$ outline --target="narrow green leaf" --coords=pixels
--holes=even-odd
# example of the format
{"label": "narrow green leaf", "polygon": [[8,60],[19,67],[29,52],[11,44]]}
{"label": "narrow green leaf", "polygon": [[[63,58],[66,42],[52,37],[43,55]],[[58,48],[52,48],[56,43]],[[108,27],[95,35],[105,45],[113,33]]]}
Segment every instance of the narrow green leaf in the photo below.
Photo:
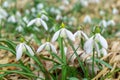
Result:
{"label": "narrow green leaf", "polygon": [[102,60],[95,58],[95,61],[104,65],[111,69],[112,69],[112,66],[111,65],[107,63]]}

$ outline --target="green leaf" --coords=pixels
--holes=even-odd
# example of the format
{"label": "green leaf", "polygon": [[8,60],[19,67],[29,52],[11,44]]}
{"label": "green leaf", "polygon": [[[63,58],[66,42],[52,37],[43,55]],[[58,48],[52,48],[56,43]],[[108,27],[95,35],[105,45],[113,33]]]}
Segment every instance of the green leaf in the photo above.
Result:
{"label": "green leaf", "polygon": [[9,51],[15,55],[15,51],[9,48],[10,47],[1,46],[0,44],[0,49],[6,50]]}
{"label": "green leaf", "polygon": [[0,72],[7,72],[11,73],[9,72],[14,73],[22,74],[28,76],[32,78],[33,78],[37,77],[35,78],[39,77],[33,74],[29,73],[28,73],[18,70],[0,70]]}
{"label": "green leaf", "polygon": [[2,67],[6,67],[13,66],[18,67],[22,69],[27,72],[32,73],[31,70],[24,66],[17,64],[0,64],[0,69]]}
{"label": "green leaf", "polygon": [[95,58],[95,61],[102,64],[111,69],[112,69],[112,66],[111,65],[107,63],[102,60]]}

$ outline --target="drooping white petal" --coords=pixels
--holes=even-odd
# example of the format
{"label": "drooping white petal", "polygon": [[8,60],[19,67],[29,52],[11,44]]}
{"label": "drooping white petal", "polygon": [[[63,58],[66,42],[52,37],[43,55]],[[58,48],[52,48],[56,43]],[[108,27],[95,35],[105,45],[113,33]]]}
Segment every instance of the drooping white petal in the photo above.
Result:
{"label": "drooping white petal", "polygon": [[90,16],[88,15],[86,15],[84,19],[84,23],[89,23],[90,25],[92,21]]}
{"label": "drooping white petal", "polygon": [[55,32],[54,36],[53,34],[52,42],[56,41],[59,36],[61,30],[57,30],[59,31]]}
{"label": "drooping white petal", "polygon": [[56,49],[55,48],[51,43],[50,45],[52,52],[57,53]]}
{"label": "drooping white petal", "polygon": [[16,46],[16,52],[20,46],[20,44]]}
{"label": "drooping white petal", "polygon": [[37,25],[35,26],[41,26],[41,23],[40,18],[36,18],[35,24]]}
{"label": "drooping white petal", "polygon": [[88,36],[82,31],[80,30],[74,33],[74,35],[75,39],[77,37],[82,38],[82,37],[86,40],[88,40]]}
{"label": "drooping white petal", "polygon": [[119,13],[119,10],[117,8],[113,8],[112,13],[113,14],[115,15]]}
{"label": "drooping white petal", "polygon": [[25,44],[24,45],[28,51],[33,57],[34,55],[34,53],[33,50],[30,48],[31,47]]}
{"label": "drooping white petal", "polygon": [[89,39],[87,35],[82,31],[81,33],[84,37],[86,41],[87,40]]}
{"label": "drooping white petal", "polygon": [[95,51],[96,49],[98,56],[100,53],[100,51],[98,43],[95,42],[94,46],[95,44]]}
{"label": "drooping white petal", "polygon": [[49,19],[46,15],[42,14],[41,19],[48,21]]}
{"label": "drooping white petal", "polygon": [[43,44],[47,44],[45,46],[45,50],[46,50],[50,51],[51,49],[50,43],[49,42],[47,42]]}
{"label": "drooping white petal", "polygon": [[92,37],[86,41],[84,45],[84,49],[86,52],[86,53],[90,54],[92,52],[94,43],[93,37]]}
{"label": "drooping white petal", "polygon": [[73,32],[68,31],[70,30],[65,29],[67,36],[71,41],[75,41],[75,38],[73,34],[71,33]]}
{"label": "drooping white petal", "polygon": [[34,19],[30,21],[27,25],[28,27],[32,25],[36,22],[36,19]]}
{"label": "drooping white petal", "polygon": [[100,21],[99,25],[104,27],[105,29],[108,25],[107,24],[107,21],[105,20],[101,20],[103,21]]}
{"label": "drooping white petal", "polygon": [[16,23],[17,21],[14,15],[11,15],[8,19],[7,21],[9,22]]}
{"label": "drooping white petal", "polygon": [[74,33],[74,37],[77,38],[75,37],[81,36],[80,31],[78,31]]}
{"label": "drooping white petal", "polygon": [[64,54],[67,55],[67,47],[64,47]]}
{"label": "drooping white petal", "polygon": [[108,44],[105,38],[99,34],[99,41],[103,48],[107,49],[108,48]]}
{"label": "drooping white petal", "polygon": [[37,50],[37,53],[41,52],[44,48],[45,48],[46,44],[42,44]]}
{"label": "drooping white petal", "polygon": [[59,30],[62,31],[60,33],[60,37],[65,38],[67,37],[67,35],[65,30],[67,29],[63,28]]}
{"label": "drooping white petal", "polygon": [[2,17],[7,17],[8,15],[8,14],[4,9],[0,7],[0,15],[4,16]]}
{"label": "drooping white petal", "polygon": [[16,59],[17,61],[21,58],[23,50],[22,47],[23,49],[23,44],[19,44],[16,48]]}
{"label": "drooping white petal", "polygon": [[44,22],[41,18],[40,21],[43,27],[47,30],[48,30],[47,24],[45,22],[45,20]]}
{"label": "drooping white petal", "polygon": [[109,20],[107,23],[108,26],[115,26],[116,24],[114,20]]}
{"label": "drooping white petal", "polygon": [[104,55],[102,56],[106,56],[107,54],[107,50],[103,48],[99,51]]}

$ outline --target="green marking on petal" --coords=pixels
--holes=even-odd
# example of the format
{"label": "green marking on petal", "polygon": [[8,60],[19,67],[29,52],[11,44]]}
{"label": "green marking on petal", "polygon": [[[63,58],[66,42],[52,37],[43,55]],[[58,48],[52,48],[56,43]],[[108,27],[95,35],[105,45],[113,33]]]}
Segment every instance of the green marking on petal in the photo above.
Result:
{"label": "green marking on petal", "polygon": [[65,28],[65,25],[62,21],[61,28]]}

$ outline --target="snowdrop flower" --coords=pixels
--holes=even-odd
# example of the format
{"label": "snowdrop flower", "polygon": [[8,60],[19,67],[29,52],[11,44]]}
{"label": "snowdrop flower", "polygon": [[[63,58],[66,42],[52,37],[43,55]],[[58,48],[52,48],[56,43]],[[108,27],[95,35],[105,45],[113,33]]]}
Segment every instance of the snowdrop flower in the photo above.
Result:
{"label": "snowdrop flower", "polygon": [[107,23],[108,26],[115,26],[116,24],[114,20],[109,20]]}
{"label": "snowdrop flower", "polygon": [[90,3],[86,0],[81,0],[80,2],[82,6],[87,7],[89,4]]}
{"label": "snowdrop flower", "polygon": [[50,10],[51,13],[56,14],[61,14],[61,11],[59,9],[55,9],[53,6]]}
{"label": "snowdrop flower", "polygon": [[0,7],[0,19],[5,19],[8,15],[6,11]]}
{"label": "snowdrop flower", "polygon": [[43,49],[50,51],[50,50],[55,53],[57,53],[56,49],[55,48],[50,42],[47,42],[43,44],[37,49],[37,53],[41,52]]}
{"label": "snowdrop flower", "polygon": [[18,10],[16,13],[16,17],[20,18],[21,16],[21,14]]}
{"label": "snowdrop flower", "polygon": [[88,15],[86,15],[83,22],[86,23],[87,23],[91,24],[92,20],[91,22],[91,17]]}
{"label": "snowdrop flower", "polygon": [[72,34],[73,33],[68,30],[64,28],[64,25],[62,22],[62,26],[63,28],[62,28],[56,32],[55,33],[53,36],[52,41],[53,42],[57,40],[59,36],[63,38],[68,38],[72,41],[75,41],[74,35]]}
{"label": "snowdrop flower", "polygon": [[16,31],[21,32],[23,31],[23,27],[22,26],[18,26],[16,29]]}
{"label": "snowdrop flower", "polygon": [[39,32],[41,30],[37,27],[32,28],[34,29],[34,30]]}
{"label": "snowdrop flower", "polygon": [[76,23],[76,19],[73,15],[69,20],[68,24],[70,25],[74,25],[72,24]]}
{"label": "snowdrop flower", "polygon": [[43,3],[39,3],[37,6],[37,10],[38,8],[39,10],[44,8],[44,7]]}
{"label": "snowdrop flower", "polygon": [[36,10],[33,6],[31,9],[32,14],[33,13],[37,12],[36,11]]}
{"label": "snowdrop flower", "polygon": [[99,26],[103,26],[105,29],[108,25],[107,24],[107,21],[106,20],[102,20],[99,24]]}
{"label": "snowdrop flower", "polygon": [[30,14],[30,12],[27,8],[25,11],[25,14]]}
{"label": "snowdrop flower", "polygon": [[62,0],[63,4],[68,5],[69,5],[69,1],[67,0]]}
{"label": "snowdrop flower", "polygon": [[117,8],[113,8],[112,13],[113,14],[115,15],[119,13],[118,9]]}
{"label": "snowdrop flower", "polygon": [[25,16],[24,15],[23,20],[26,24],[27,23],[29,22],[28,18]]}
{"label": "snowdrop flower", "polygon": [[60,14],[59,13],[56,17],[57,22],[58,20],[62,20],[62,15]]}
{"label": "snowdrop flower", "polygon": [[64,52],[66,56],[67,54],[68,48],[66,47],[64,47]]}
{"label": "snowdrop flower", "polygon": [[105,15],[105,11],[101,10],[100,10],[99,14],[102,16]]}
{"label": "snowdrop flower", "polygon": [[34,53],[30,46],[29,46],[24,43],[20,43],[20,44],[16,46],[16,60],[18,61],[22,56],[23,52],[27,50],[30,54],[32,56],[34,56]]}
{"label": "snowdrop flower", "polygon": [[8,1],[4,1],[3,5],[2,6],[6,8],[10,7],[10,3]]}
{"label": "snowdrop flower", "polygon": [[[88,55],[89,54],[92,53],[94,47],[95,49],[96,50],[99,55],[100,53],[100,49],[99,44],[100,44],[102,48],[107,49],[108,48],[108,44],[106,40],[105,40],[103,36],[102,36],[98,33],[96,34],[86,41],[84,45],[84,49]],[[107,53],[102,53],[105,55]]]}
{"label": "snowdrop flower", "polygon": [[[105,48],[101,48],[103,49],[100,49],[100,53],[104,54],[102,55],[105,56],[107,55],[107,52]],[[100,56],[99,53],[98,56]]]}
{"label": "snowdrop flower", "polygon": [[46,22],[42,19],[40,18],[36,18],[32,20],[27,24],[28,27],[34,24],[36,24],[36,26],[41,26],[42,25],[47,31],[48,29]]}
{"label": "snowdrop flower", "polygon": [[8,18],[8,22],[16,23],[17,21],[14,15],[13,15]]}
{"label": "snowdrop flower", "polygon": [[41,17],[41,19],[48,21],[49,19],[46,15],[42,14]]}
{"label": "snowdrop flower", "polygon": [[88,36],[82,31],[80,30],[76,32],[75,31],[74,36],[76,38],[80,38],[78,39],[85,38],[83,39],[88,40]]}

